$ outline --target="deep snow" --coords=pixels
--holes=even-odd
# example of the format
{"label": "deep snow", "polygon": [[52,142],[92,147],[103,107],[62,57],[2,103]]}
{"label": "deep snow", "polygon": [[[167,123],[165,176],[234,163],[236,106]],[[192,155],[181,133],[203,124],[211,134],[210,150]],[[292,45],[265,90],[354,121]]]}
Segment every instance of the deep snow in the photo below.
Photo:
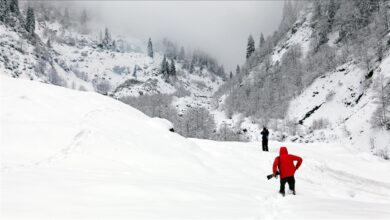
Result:
{"label": "deep snow", "polygon": [[[271,153],[261,152],[259,143],[217,142],[205,140],[187,139],[168,131],[169,124],[164,121],[149,118],[142,113],[118,101],[95,93],[70,90],[60,87],[0,75],[1,89],[0,96],[1,112],[0,116],[1,188],[0,219],[150,219],[154,218],[171,219],[319,219],[324,218],[385,219],[390,217],[390,163],[367,153],[359,152],[355,148],[339,144],[303,144],[270,142]],[[277,194],[278,181],[274,179],[267,181],[265,176],[270,173],[273,160],[281,144],[287,146],[291,153],[302,156],[304,160],[302,166],[296,175],[298,195],[284,198]]]}

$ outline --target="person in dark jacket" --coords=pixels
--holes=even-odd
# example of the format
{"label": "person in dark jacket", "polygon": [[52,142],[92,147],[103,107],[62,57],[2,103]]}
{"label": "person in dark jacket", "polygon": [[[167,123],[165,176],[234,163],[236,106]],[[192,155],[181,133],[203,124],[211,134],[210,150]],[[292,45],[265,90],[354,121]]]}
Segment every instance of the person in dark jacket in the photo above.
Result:
{"label": "person in dark jacket", "polygon": [[262,132],[261,130],[262,140],[262,147],[263,151],[269,151],[268,148],[268,139],[269,133],[268,129],[264,126]]}
{"label": "person in dark jacket", "polygon": [[[302,159],[301,157],[289,154],[286,147],[281,147],[280,150],[279,156],[275,158],[273,165],[273,174],[276,178],[277,173],[277,169],[279,171],[280,179],[280,188],[279,193],[281,193],[284,197],[285,195],[285,184],[287,183],[289,184],[289,188],[295,196],[295,180],[294,175],[296,170],[300,167],[302,163]],[[297,161],[297,162],[295,166],[294,162]]]}

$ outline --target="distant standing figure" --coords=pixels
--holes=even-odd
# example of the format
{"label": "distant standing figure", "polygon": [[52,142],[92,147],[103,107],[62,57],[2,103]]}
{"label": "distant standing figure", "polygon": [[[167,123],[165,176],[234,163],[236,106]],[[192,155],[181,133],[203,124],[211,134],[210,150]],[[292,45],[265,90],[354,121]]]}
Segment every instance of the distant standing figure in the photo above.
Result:
{"label": "distant standing figure", "polygon": [[268,148],[268,139],[269,133],[268,129],[264,126],[262,132],[261,130],[262,140],[262,147],[263,151],[269,151]]}

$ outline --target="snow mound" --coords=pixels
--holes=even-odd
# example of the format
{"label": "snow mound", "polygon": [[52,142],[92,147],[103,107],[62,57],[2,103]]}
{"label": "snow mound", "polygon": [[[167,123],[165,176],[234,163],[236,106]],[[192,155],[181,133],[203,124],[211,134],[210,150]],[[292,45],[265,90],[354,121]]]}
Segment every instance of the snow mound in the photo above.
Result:
{"label": "snow mound", "polygon": [[169,121],[166,119],[160,118],[154,117],[156,118],[152,118],[148,121],[152,126],[161,128],[163,130],[169,130],[174,128],[173,124],[171,124],[173,123]]}

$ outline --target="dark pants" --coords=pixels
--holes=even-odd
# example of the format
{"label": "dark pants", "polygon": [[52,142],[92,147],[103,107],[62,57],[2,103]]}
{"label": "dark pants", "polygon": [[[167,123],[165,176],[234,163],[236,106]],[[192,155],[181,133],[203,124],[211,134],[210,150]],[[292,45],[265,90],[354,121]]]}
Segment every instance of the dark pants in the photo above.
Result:
{"label": "dark pants", "polygon": [[262,142],[262,147],[263,151],[268,151],[268,140],[267,139],[263,139]]}
{"label": "dark pants", "polygon": [[295,180],[294,176],[289,176],[291,177],[281,178],[280,181],[280,190],[279,192],[283,194],[285,193],[285,184],[288,183],[289,187],[290,190],[294,192],[295,192]]}

